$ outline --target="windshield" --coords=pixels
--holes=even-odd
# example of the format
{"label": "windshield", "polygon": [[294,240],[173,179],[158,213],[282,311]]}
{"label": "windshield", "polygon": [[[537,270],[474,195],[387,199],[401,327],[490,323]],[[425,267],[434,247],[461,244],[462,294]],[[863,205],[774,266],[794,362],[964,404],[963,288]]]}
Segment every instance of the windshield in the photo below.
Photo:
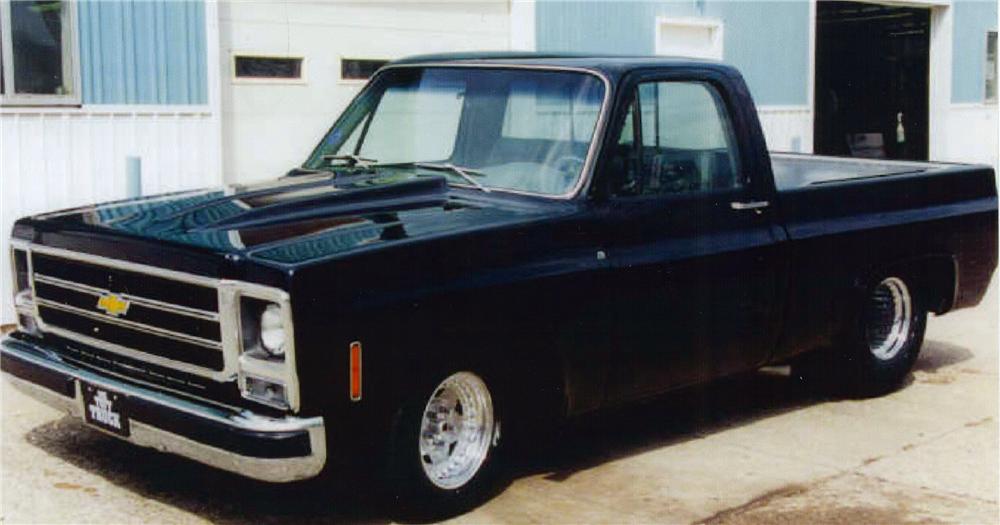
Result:
{"label": "windshield", "polygon": [[[475,176],[478,186],[551,195],[569,194],[579,179],[592,141],[605,93],[604,83],[594,75],[579,72],[445,67],[415,68],[390,69],[382,73],[348,109],[316,149],[303,167],[307,169],[324,169],[332,163],[357,163],[357,158],[389,169],[393,166],[427,170],[413,163],[451,165]],[[470,185],[453,171],[436,170],[435,175],[449,175],[449,183]]]}

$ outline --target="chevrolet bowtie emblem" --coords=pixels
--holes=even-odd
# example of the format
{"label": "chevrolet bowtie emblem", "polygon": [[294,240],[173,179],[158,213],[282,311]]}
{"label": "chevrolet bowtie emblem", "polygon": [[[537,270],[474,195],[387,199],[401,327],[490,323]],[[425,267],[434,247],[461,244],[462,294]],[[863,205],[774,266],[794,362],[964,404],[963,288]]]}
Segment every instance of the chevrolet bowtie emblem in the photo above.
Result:
{"label": "chevrolet bowtie emblem", "polygon": [[125,314],[130,306],[130,302],[122,297],[113,293],[107,293],[100,296],[96,307],[110,315],[117,317]]}

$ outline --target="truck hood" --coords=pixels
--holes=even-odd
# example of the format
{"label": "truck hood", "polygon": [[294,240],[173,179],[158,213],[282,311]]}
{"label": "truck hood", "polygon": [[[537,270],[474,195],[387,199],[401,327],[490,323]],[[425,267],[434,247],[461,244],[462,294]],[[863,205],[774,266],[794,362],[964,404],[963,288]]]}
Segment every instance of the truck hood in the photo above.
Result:
{"label": "truck hood", "polygon": [[302,175],[254,185],[235,185],[213,190],[202,190],[115,202],[42,215],[32,218],[50,227],[101,232],[149,239],[241,256],[267,265],[292,266],[401,242],[515,224],[565,212],[566,206],[540,204],[535,200],[450,189],[442,176],[417,176],[412,173],[398,172],[391,175],[366,174],[334,177],[329,174]]}

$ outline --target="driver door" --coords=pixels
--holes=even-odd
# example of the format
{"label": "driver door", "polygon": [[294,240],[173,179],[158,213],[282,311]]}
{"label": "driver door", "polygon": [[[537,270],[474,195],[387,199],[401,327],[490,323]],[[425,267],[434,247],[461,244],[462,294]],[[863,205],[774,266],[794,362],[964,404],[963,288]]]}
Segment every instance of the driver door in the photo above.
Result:
{"label": "driver door", "polygon": [[709,81],[653,78],[636,83],[615,151],[603,174],[611,179],[608,215],[611,219],[608,240],[618,344],[609,374],[607,396],[611,402],[638,398],[760,366],[767,360],[776,336],[776,292],[780,259],[772,209],[760,197],[748,168],[721,85]]}

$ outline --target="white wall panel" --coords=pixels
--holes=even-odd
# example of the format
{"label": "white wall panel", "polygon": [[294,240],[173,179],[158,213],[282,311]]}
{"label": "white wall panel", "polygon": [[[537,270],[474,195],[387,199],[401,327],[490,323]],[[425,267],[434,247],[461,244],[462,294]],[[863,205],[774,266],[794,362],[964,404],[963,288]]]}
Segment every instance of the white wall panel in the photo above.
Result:
{"label": "white wall panel", "polygon": [[0,113],[0,251],[0,298],[3,324],[12,321],[9,257],[9,235],[14,221],[20,217],[40,212],[124,198],[126,194],[125,158],[129,156],[142,157],[142,194],[150,194],[217,185],[222,179],[218,169],[219,144],[218,119],[209,110],[199,107],[163,108],[84,106],[83,109],[25,108],[5,108]]}
{"label": "white wall panel", "polygon": [[944,133],[936,138],[942,142],[932,149],[935,160],[970,163],[981,163],[991,165],[998,170],[998,149],[1000,145],[998,134],[998,106],[994,104],[952,104],[945,113]]}
{"label": "white wall panel", "polygon": [[813,125],[812,112],[808,106],[762,106],[758,108],[758,113],[767,143],[768,151],[799,152],[811,153],[813,149]]}
{"label": "white wall panel", "polygon": [[[932,139],[930,160],[967,163],[979,163],[992,165],[996,170],[1000,164],[998,126],[998,106],[991,104],[950,104],[942,112],[943,130]],[[757,110],[770,151],[781,151],[812,152],[813,120],[808,107],[762,106]]]}
{"label": "white wall panel", "polygon": [[[470,50],[501,50],[510,48],[510,7],[507,0],[484,0],[476,2],[337,2],[323,3],[290,1],[281,3],[247,2],[227,2],[219,4],[223,129],[224,163],[228,180],[243,181],[280,176],[294,165],[300,164],[364,83],[340,79],[340,58],[391,59],[414,54]],[[232,82],[232,58],[234,53],[251,53],[304,58],[304,82],[290,83]]]}

